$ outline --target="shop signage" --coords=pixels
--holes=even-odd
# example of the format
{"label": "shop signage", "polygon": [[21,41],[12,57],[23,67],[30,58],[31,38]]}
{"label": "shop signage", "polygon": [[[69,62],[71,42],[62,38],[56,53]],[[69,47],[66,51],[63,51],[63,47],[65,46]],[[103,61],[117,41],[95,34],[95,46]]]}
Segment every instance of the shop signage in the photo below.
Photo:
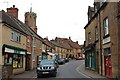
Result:
{"label": "shop signage", "polygon": [[14,50],[9,48],[5,48],[5,52],[12,53],[14,53]]}
{"label": "shop signage", "polygon": [[21,51],[8,48],[5,48],[5,52],[11,53],[24,54],[25,54],[25,51]]}

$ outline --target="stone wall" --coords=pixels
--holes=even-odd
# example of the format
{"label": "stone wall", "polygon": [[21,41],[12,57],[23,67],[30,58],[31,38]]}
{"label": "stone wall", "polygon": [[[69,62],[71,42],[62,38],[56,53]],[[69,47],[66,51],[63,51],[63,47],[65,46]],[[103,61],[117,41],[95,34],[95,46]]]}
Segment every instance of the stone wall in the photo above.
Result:
{"label": "stone wall", "polygon": [[12,65],[3,65],[2,68],[2,73],[1,71],[2,75],[2,79],[8,78],[12,78],[12,72],[13,70]]}

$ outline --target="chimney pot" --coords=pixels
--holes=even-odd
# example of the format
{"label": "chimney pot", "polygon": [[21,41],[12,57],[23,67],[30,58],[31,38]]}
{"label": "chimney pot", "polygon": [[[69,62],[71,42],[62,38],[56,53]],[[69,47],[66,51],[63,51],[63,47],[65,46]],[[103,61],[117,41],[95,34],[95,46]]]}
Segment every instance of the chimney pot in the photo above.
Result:
{"label": "chimney pot", "polygon": [[78,44],[78,41],[75,42]]}
{"label": "chimney pot", "polygon": [[15,5],[13,5],[13,8],[15,8]]}
{"label": "chimney pot", "polygon": [[71,37],[68,38],[71,40]]}

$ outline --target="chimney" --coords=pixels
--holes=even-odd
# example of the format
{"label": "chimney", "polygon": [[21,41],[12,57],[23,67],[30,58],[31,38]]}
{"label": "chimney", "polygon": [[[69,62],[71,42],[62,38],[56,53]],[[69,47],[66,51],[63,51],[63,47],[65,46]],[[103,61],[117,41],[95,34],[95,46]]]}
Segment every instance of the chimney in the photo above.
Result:
{"label": "chimney", "polygon": [[71,40],[71,37],[69,35],[69,40]]}
{"label": "chimney", "polygon": [[14,4],[13,7],[7,8],[7,13],[12,16],[13,16],[18,19],[18,9],[17,7],[16,9]]}
{"label": "chimney", "polygon": [[75,42],[78,44],[78,41]]}

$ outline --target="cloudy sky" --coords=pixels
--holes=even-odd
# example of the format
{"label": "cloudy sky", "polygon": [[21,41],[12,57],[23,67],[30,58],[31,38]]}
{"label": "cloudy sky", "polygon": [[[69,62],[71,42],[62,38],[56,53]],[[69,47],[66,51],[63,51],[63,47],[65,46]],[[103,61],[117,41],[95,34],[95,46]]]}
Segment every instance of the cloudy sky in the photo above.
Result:
{"label": "cloudy sky", "polygon": [[85,35],[84,26],[87,24],[88,20],[87,16],[88,6],[93,6],[93,4],[94,0],[23,0],[25,1],[19,0],[0,0],[0,4],[1,4],[0,10],[2,10],[2,9],[6,11],[7,6],[8,7],[12,7],[12,5],[15,5],[18,9],[19,7],[19,18],[23,23],[24,21],[24,16],[25,12],[26,12],[30,11],[30,7],[32,7],[32,11],[36,13],[37,15],[37,24],[36,22],[38,29],[38,34],[43,38],[48,36],[49,41],[50,40],[55,38],[56,37],[60,37],[64,38],[64,37],[68,38],[70,36],[73,41],[77,41],[80,43],[78,44],[83,44],[83,43],[85,39]]}

